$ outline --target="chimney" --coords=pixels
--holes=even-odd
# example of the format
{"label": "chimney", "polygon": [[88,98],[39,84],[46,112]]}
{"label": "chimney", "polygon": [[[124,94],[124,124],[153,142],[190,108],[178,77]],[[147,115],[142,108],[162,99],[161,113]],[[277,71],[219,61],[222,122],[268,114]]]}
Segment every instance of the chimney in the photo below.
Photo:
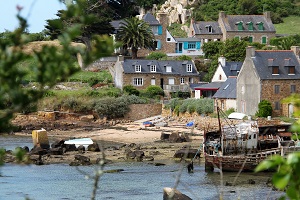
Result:
{"label": "chimney", "polygon": [[256,57],[255,56],[255,47],[251,46],[247,46],[249,47],[246,47],[246,58]]}
{"label": "chimney", "polygon": [[219,19],[222,18],[226,18],[226,15],[224,11],[220,11],[219,14]]}
{"label": "chimney", "polygon": [[226,62],[226,58],[222,55],[222,56],[218,58],[218,63],[220,63],[222,67],[225,67]]}
{"label": "chimney", "polygon": [[266,11],[265,13],[264,11],[264,16],[265,16],[267,20],[271,20],[271,12],[270,11]]}
{"label": "chimney", "polygon": [[165,28],[167,28],[169,25],[168,14],[163,12],[158,12],[157,14],[157,18],[161,25]]}
{"label": "chimney", "polygon": [[300,52],[300,47],[298,46],[291,46],[291,50],[293,51],[297,58],[298,60],[299,58],[299,52],[300,54],[299,50]]}
{"label": "chimney", "polygon": [[116,61],[120,62],[124,61],[124,56],[120,55],[118,56],[118,60]]}

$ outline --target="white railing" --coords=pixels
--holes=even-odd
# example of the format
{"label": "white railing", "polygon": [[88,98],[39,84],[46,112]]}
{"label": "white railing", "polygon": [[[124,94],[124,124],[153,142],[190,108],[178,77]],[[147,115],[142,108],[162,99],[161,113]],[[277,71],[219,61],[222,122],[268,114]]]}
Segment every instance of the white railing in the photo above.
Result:
{"label": "white railing", "polygon": [[189,92],[189,88],[190,89],[189,85],[165,85],[164,84],[163,89],[170,92],[175,92],[180,91],[185,92]]}

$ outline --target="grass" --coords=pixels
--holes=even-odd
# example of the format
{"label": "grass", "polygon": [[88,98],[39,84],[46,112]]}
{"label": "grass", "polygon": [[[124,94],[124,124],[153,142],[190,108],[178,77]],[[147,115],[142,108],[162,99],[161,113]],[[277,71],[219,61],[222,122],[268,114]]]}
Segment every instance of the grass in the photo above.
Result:
{"label": "grass", "polygon": [[283,18],[284,23],[276,24],[274,24],[276,30],[276,34],[300,34],[300,17],[298,16],[288,16],[290,17]]}

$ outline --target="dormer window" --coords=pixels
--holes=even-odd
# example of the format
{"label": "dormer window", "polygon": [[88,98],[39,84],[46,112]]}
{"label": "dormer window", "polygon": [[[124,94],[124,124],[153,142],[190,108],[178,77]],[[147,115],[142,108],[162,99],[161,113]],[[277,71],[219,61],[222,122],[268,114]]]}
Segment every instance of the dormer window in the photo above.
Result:
{"label": "dormer window", "polygon": [[141,65],[135,65],[135,72],[141,72]]}
{"label": "dormer window", "polygon": [[257,25],[258,25],[258,29],[259,31],[263,31],[264,29],[263,22],[258,22]]}
{"label": "dormer window", "polygon": [[166,66],[166,72],[172,72],[172,66]]}
{"label": "dormer window", "polygon": [[211,25],[207,25],[205,26],[208,32],[211,33],[213,32],[212,26]]}
{"label": "dormer window", "polygon": [[186,68],[187,72],[192,72],[192,64],[187,64]]}
{"label": "dormer window", "polygon": [[240,21],[236,23],[238,30],[241,31],[243,30],[243,23],[244,22]]}
{"label": "dormer window", "polygon": [[295,75],[295,66],[288,66],[288,75]]}
{"label": "dormer window", "polygon": [[156,65],[150,65],[150,72],[156,72]]}
{"label": "dormer window", "polygon": [[272,66],[272,75],[279,75],[279,66]]}
{"label": "dormer window", "polygon": [[253,22],[248,22],[247,25],[248,25],[248,29],[249,31],[253,31]]}

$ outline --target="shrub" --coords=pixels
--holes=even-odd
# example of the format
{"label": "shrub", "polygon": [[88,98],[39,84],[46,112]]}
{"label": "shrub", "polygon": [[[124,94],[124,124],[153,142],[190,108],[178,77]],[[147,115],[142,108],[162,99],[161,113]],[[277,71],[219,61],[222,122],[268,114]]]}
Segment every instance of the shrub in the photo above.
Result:
{"label": "shrub", "polygon": [[178,60],[184,61],[187,60],[191,60],[193,59],[189,56],[185,55],[180,55],[182,56],[179,56],[175,59]]}
{"label": "shrub", "polygon": [[107,97],[102,99],[101,99],[95,103],[95,110],[98,114],[99,116],[106,117],[109,119],[114,118],[122,117],[129,111],[129,107],[127,102],[122,98],[117,98]]}
{"label": "shrub", "polygon": [[271,116],[272,114],[272,106],[270,102],[266,100],[262,100],[258,105],[258,111],[256,112],[256,116],[259,117],[264,117]]}
{"label": "shrub", "polygon": [[146,55],[146,59],[157,60],[167,60],[167,54],[163,52],[151,52],[147,57]]}
{"label": "shrub", "polygon": [[100,77],[91,77],[88,81],[89,86],[92,86],[100,82]]}
{"label": "shrub", "polygon": [[179,98],[174,98],[170,100],[170,101],[167,105],[169,106],[172,111],[174,111],[176,106],[178,106],[178,110],[180,105],[181,105],[182,101],[181,102]]}
{"label": "shrub", "polygon": [[140,94],[139,90],[137,90],[134,86],[130,85],[127,85],[123,87],[123,91],[129,95],[134,95],[139,96]]}
{"label": "shrub", "polygon": [[152,86],[148,86],[146,89],[144,94],[148,97],[150,98],[154,98],[158,96],[164,96],[164,92],[162,88],[158,86],[154,85],[150,85]]}

